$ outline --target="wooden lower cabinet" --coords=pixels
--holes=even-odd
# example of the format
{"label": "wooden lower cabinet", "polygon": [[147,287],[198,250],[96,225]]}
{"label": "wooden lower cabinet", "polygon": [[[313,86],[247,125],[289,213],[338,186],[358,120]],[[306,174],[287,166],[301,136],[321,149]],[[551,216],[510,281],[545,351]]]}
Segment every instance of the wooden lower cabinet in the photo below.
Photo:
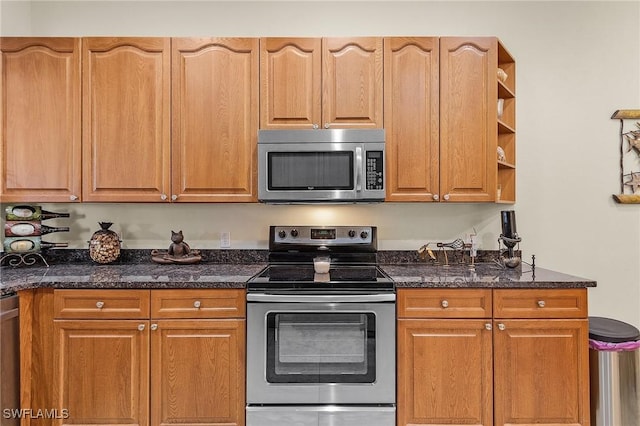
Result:
{"label": "wooden lower cabinet", "polygon": [[69,417],[61,420],[61,424],[97,425],[102,424],[143,426],[148,424],[149,406],[149,340],[148,321],[122,320],[62,320],[54,322],[54,332],[57,339],[57,348],[55,352],[55,388],[58,400],[54,406],[66,409]]}
{"label": "wooden lower cabinet", "polygon": [[[587,289],[494,290],[462,289],[398,289],[398,340],[397,345],[398,391],[397,400],[398,426],[433,425],[534,426],[589,425],[589,395]],[[463,297],[465,290],[474,297]],[[468,318],[470,314],[479,318]]]}
{"label": "wooden lower cabinet", "polygon": [[398,323],[398,391],[397,399],[398,415],[398,425],[490,425],[492,418],[492,391],[493,387],[491,330],[486,328],[487,321],[481,320],[413,319],[400,319]]}
{"label": "wooden lower cabinet", "polygon": [[589,377],[584,372],[588,367],[588,320],[497,320],[494,338],[494,388],[495,426],[515,425],[530,426],[589,425]]}
{"label": "wooden lower cabinet", "polygon": [[244,425],[245,399],[244,360],[245,320],[167,320],[152,323],[151,354],[151,425],[191,425],[196,424],[219,425]]}
{"label": "wooden lower cabinet", "polygon": [[[226,290],[56,290],[53,298],[54,334],[53,353],[54,357],[53,400],[52,406],[66,408],[66,418],[57,419],[52,423],[62,425],[127,425],[131,426],[190,425],[242,426],[245,422],[245,341],[244,290]],[[174,320],[175,310],[163,320],[161,310],[150,309],[152,299],[157,306],[174,306],[177,299],[184,307],[179,316],[187,317]],[[113,317],[118,311],[114,306],[140,306],[128,315],[146,318],[124,319]],[[224,301],[226,310],[215,310],[215,301]],[[237,318],[225,318],[227,311],[236,312]],[[65,319],[74,315],[87,318]],[[231,299],[238,305],[229,307]]]}

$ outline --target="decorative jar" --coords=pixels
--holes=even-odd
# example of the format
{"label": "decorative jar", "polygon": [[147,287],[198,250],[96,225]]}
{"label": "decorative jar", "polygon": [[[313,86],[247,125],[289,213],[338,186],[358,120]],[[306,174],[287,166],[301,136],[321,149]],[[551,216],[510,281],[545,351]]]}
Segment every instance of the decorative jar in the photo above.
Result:
{"label": "decorative jar", "polygon": [[109,222],[99,222],[101,229],[95,232],[92,236],[89,242],[89,253],[92,260],[98,263],[106,264],[117,260],[120,254],[120,240],[117,233],[108,228],[113,224]]}

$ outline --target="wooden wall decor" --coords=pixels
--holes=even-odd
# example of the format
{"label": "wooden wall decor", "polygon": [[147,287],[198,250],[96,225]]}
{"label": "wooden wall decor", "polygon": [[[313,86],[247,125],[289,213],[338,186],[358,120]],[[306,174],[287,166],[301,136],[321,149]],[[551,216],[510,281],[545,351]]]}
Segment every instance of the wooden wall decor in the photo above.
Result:
{"label": "wooden wall decor", "polygon": [[[628,204],[640,204],[640,194],[638,191],[640,188],[640,170],[635,173],[632,169],[629,174],[624,172],[624,159],[625,155],[633,151],[640,157],[640,121],[636,122],[636,129],[624,132],[624,120],[629,120],[631,119],[640,120],[640,110],[627,110],[619,110],[615,111],[611,118],[620,120],[620,130],[619,134],[620,150],[620,194],[613,194],[613,198],[617,203]],[[631,194],[625,194],[625,187],[631,188]],[[625,139],[627,142],[627,148],[625,152]]]}

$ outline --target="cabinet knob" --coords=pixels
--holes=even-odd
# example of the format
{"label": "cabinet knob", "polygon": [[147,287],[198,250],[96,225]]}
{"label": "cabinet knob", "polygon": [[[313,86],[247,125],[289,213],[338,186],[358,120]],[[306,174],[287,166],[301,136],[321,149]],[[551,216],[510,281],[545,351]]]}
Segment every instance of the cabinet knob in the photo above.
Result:
{"label": "cabinet knob", "polygon": [[537,304],[540,308],[544,308],[546,304],[544,300],[539,300],[537,303]]}
{"label": "cabinet knob", "polygon": [[443,197],[445,201],[448,201],[450,199],[450,195],[449,194],[445,194]]}
{"label": "cabinet knob", "polygon": [[165,194],[161,194],[160,197],[162,201],[167,200],[167,195]]}
{"label": "cabinet knob", "polygon": [[70,197],[69,197],[71,201],[75,201],[78,200],[78,196],[74,195],[70,195]]}
{"label": "cabinet knob", "polygon": [[173,201],[177,200],[178,196],[174,194],[171,196],[171,200]]}
{"label": "cabinet knob", "polygon": [[433,200],[438,201],[439,199],[439,195],[437,194],[433,194]]}
{"label": "cabinet knob", "polygon": [[96,306],[98,309],[102,309],[104,306],[104,302],[102,301],[98,301],[97,303],[96,301]]}
{"label": "cabinet knob", "polygon": [[200,308],[201,306],[201,302],[198,300],[194,301],[194,305],[193,303],[194,308]]}
{"label": "cabinet knob", "polygon": [[139,324],[137,328],[138,328],[139,331],[143,331],[145,329],[145,325],[143,324]]}
{"label": "cabinet knob", "polygon": [[330,128],[330,124],[329,123],[325,123],[324,126],[325,129],[329,129]]}
{"label": "cabinet knob", "polygon": [[485,329],[489,331],[493,330],[492,329],[492,324],[490,323],[486,323],[485,325]]}
{"label": "cabinet knob", "polygon": [[151,323],[150,329],[154,331],[158,329],[158,324],[154,324],[156,323],[152,324]]}
{"label": "cabinet knob", "polygon": [[447,300],[443,300],[441,301],[441,305],[443,308],[447,308],[449,306],[449,302]]}
{"label": "cabinet knob", "polygon": [[498,329],[502,331],[503,331],[507,328],[506,327],[503,323],[499,323],[498,325]]}
{"label": "cabinet knob", "polygon": [[318,129],[319,127],[319,125],[314,123],[312,126],[313,129]]}

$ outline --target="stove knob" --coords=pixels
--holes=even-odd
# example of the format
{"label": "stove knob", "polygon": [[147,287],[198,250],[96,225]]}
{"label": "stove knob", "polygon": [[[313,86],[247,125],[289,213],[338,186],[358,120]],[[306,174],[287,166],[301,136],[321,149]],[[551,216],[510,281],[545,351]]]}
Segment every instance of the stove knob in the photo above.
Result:
{"label": "stove knob", "polygon": [[298,236],[298,230],[296,229],[292,229],[291,232],[291,236],[295,238],[296,237]]}
{"label": "stove knob", "polygon": [[354,238],[356,236],[356,232],[354,230],[350,230],[348,231],[348,235],[350,238]]}
{"label": "stove knob", "polygon": [[286,236],[286,232],[284,230],[280,230],[278,233],[279,237],[281,238],[285,238]]}
{"label": "stove knob", "polygon": [[367,231],[363,231],[360,233],[360,237],[363,239],[366,239],[368,236],[369,235]]}

